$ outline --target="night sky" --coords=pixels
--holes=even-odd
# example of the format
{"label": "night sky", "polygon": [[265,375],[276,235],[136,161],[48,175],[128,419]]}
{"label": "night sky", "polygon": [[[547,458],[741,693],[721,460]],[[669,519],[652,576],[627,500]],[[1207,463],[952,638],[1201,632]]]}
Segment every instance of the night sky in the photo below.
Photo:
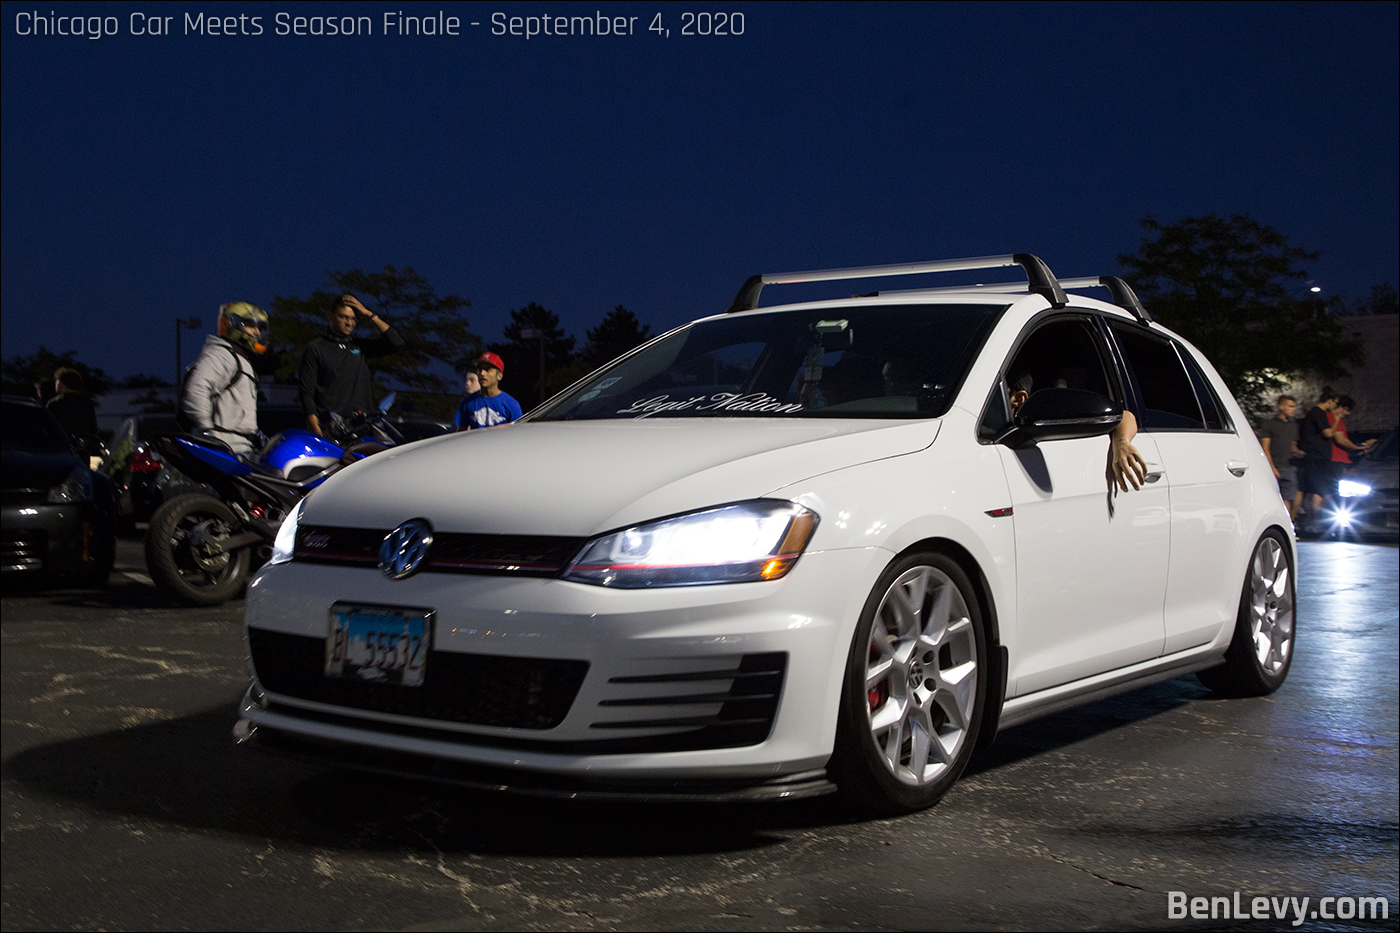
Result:
{"label": "night sky", "polygon": [[[742,35],[681,36],[684,4],[579,4],[5,4],[3,10],[3,243],[3,355],[65,350],[119,378],[142,372],[174,377],[174,319],[198,315],[211,328],[219,303],[309,294],[331,270],[411,265],[440,292],[465,296],[473,332],[498,341],[510,309],[538,301],[579,338],[620,303],[657,331],[724,308],[750,273],[1032,251],[1063,277],[1120,272],[1114,256],[1137,248],[1143,215],[1169,222],[1206,213],[1245,213],[1323,256],[1307,270],[1326,293],[1358,298],[1397,275],[1398,4],[728,5],[709,12],[742,12]],[[492,16],[595,15],[636,18],[633,36],[492,35]],[[277,36],[278,15],[369,16],[372,36]],[[384,35],[384,13],[434,17],[439,9],[462,20],[457,35]],[[119,33],[96,38],[40,34],[61,15],[103,16]],[[209,15],[260,17],[261,36],[207,35]],[[133,13],[171,16],[171,36],[131,35]],[[669,38],[647,30],[659,10]],[[184,29],[203,13],[206,35]]]}

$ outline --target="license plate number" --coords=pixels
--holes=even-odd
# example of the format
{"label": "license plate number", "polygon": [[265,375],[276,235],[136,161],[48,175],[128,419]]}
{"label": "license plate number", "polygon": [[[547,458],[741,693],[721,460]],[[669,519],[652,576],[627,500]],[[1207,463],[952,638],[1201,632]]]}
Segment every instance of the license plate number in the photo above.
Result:
{"label": "license plate number", "polygon": [[330,611],[325,656],[325,676],[402,686],[417,686],[423,683],[430,646],[432,612],[427,610],[391,607],[335,604]]}

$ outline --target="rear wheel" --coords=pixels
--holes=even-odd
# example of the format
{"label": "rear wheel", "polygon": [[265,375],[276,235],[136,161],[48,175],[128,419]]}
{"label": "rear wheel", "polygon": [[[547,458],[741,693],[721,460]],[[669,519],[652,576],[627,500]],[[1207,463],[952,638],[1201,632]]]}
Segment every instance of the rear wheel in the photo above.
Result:
{"label": "rear wheel", "polygon": [[831,771],[841,791],[861,808],[882,813],[909,812],[931,806],[953,785],[971,757],[984,706],[987,667],[984,629],[972,585],[961,567],[941,552],[921,552],[899,559],[882,575],[865,606],[848,658]]}
{"label": "rear wheel", "polygon": [[1222,665],[1196,673],[1198,679],[1211,690],[1235,696],[1262,696],[1273,692],[1283,684],[1291,664],[1295,640],[1295,578],[1290,549],[1279,532],[1270,531],[1259,540],[1250,561],[1243,586],[1234,634]]}
{"label": "rear wheel", "polygon": [[242,524],[223,502],[207,495],[195,494],[173,498],[159,508],[151,520],[145,545],[148,570],[158,589],[171,600],[186,606],[208,606],[221,604],[239,593],[248,572],[251,551],[246,547],[230,552],[224,550],[221,542]]}

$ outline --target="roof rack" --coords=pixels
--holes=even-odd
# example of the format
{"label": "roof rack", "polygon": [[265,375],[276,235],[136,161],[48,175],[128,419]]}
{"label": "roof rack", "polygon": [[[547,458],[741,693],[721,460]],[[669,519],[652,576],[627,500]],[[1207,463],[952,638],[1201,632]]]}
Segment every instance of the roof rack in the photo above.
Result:
{"label": "roof rack", "polygon": [[742,286],[727,311],[732,313],[756,308],[760,292],[765,285],[880,277],[911,274],[997,268],[1019,265],[1026,271],[1028,282],[1023,286],[1030,292],[1043,295],[1055,307],[1063,307],[1067,301],[1063,288],[1042,260],[1032,254],[1019,253],[1007,255],[809,271],[751,276]]}
{"label": "roof rack", "polygon": [[[1153,318],[1140,302],[1132,288],[1121,278],[1114,276],[1067,278],[1058,281],[1062,288],[1070,290],[1098,287],[1109,288],[1112,303],[1128,311],[1142,324],[1153,323]],[[883,296],[935,292],[955,292],[978,291],[1013,294],[1028,293],[1030,289],[1028,283],[1018,282],[1003,282],[962,286],[954,286],[918,289],[883,290],[876,294]]]}

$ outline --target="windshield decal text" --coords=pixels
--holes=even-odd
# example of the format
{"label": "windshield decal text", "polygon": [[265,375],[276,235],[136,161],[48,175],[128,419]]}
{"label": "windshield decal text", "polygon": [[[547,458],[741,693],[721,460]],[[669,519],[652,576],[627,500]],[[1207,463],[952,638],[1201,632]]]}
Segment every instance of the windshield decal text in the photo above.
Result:
{"label": "windshield decal text", "polygon": [[698,412],[724,411],[784,414],[800,411],[804,406],[800,403],[784,403],[762,392],[746,394],[728,392],[674,399],[668,394],[636,401],[626,408],[617,410],[620,415],[631,415],[642,418],[667,412],[689,411]]}

